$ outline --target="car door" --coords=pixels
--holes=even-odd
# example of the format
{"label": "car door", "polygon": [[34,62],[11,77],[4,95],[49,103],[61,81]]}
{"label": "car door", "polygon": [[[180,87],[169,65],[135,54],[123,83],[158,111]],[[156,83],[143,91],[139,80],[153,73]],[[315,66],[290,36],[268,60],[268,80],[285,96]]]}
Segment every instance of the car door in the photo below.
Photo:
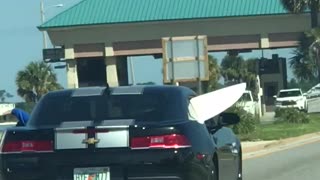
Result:
{"label": "car door", "polygon": [[229,128],[223,127],[217,131],[213,134],[213,138],[216,143],[218,148],[219,174],[220,178],[218,179],[229,180],[235,180],[238,176],[238,169],[240,155],[239,154],[239,149],[236,138],[235,137],[231,129]]}

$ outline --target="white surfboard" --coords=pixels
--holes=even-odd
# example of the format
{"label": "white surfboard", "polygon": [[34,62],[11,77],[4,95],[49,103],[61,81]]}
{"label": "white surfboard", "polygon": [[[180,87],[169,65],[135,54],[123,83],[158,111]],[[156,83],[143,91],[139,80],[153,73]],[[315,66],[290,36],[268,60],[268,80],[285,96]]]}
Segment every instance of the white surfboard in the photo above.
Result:
{"label": "white surfboard", "polygon": [[214,117],[219,114],[226,110],[238,101],[246,90],[246,83],[242,83],[240,84],[234,85],[208,93],[195,97],[190,100],[189,109],[190,116],[193,120],[197,121],[202,124],[207,120]]}

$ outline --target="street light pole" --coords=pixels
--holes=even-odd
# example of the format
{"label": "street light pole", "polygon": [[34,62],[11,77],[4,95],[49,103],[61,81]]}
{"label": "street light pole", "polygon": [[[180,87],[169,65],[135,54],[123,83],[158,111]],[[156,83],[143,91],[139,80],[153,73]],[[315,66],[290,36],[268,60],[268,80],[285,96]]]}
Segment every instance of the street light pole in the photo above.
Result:
{"label": "street light pole", "polygon": [[[45,11],[47,10],[49,9],[47,9],[45,10],[44,7],[44,1],[42,0],[40,2],[40,11],[41,19],[41,23],[42,25],[45,21]],[[42,31],[43,41],[43,48],[46,49],[47,47],[47,41],[46,32],[44,31]],[[53,6],[50,7],[62,7],[65,5],[61,4],[57,4]]]}
{"label": "street light pole", "polygon": [[[41,19],[41,23],[42,25],[45,21],[44,3],[42,0],[40,3],[40,9]],[[47,48],[47,44],[45,31],[42,31],[43,41],[43,48],[45,49]]]}

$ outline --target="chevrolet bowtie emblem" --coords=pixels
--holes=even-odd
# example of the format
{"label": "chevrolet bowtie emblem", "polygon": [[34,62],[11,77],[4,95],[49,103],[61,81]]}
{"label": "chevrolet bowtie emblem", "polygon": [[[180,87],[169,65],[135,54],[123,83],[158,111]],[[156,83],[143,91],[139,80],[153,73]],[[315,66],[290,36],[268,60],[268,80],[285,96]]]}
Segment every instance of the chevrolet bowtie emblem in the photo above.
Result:
{"label": "chevrolet bowtie emblem", "polygon": [[83,143],[90,145],[94,144],[99,143],[100,140],[98,139],[93,138],[89,138],[84,140],[83,139]]}

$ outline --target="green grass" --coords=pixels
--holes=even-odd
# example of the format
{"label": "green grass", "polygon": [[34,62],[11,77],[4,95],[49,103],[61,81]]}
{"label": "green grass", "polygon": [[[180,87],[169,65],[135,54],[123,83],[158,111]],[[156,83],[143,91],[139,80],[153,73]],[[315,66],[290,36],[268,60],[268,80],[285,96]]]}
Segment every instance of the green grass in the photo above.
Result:
{"label": "green grass", "polygon": [[256,131],[250,134],[246,135],[239,135],[239,136],[242,141],[267,140],[277,140],[292,137],[300,136],[306,134],[317,132],[320,132],[320,114],[311,114],[310,117],[310,123],[306,124],[301,124],[279,123],[261,125],[258,125]]}

